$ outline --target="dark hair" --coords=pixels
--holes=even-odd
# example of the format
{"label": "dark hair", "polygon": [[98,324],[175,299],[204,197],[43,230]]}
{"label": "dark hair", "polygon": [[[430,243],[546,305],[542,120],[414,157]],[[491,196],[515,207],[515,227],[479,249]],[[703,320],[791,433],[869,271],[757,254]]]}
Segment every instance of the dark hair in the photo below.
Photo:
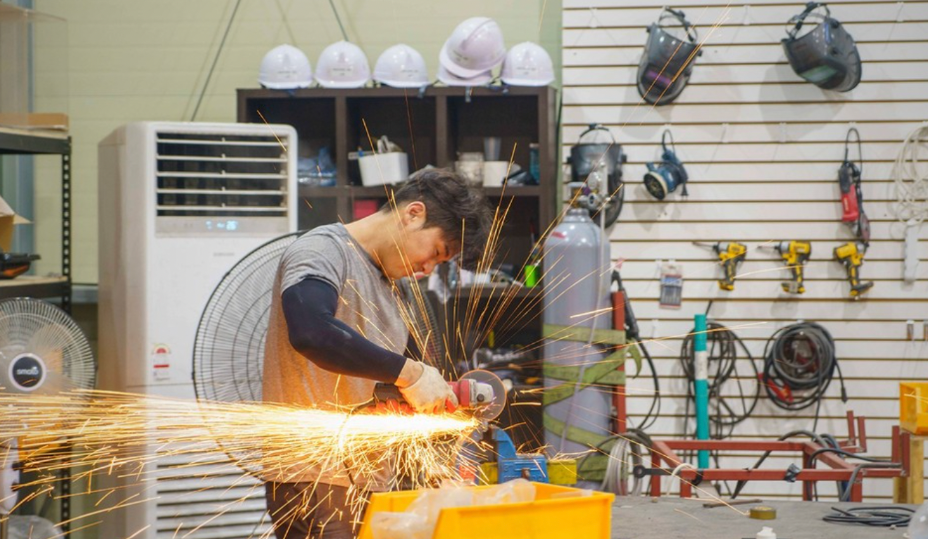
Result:
{"label": "dark hair", "polygon": [[463,267],[473,269],[480,261],[486,248],[492,220],[491,210],[481,190],[472,187],[459,175],[447,169],[432,168],[417,172],[392,193],[393,200],[387,202],[380,211],[391,211],[393,202],[398,207],[411,201],[422,201],[426,207],[426,227],[439,227],[450,248],[461,250],[460,260]]}

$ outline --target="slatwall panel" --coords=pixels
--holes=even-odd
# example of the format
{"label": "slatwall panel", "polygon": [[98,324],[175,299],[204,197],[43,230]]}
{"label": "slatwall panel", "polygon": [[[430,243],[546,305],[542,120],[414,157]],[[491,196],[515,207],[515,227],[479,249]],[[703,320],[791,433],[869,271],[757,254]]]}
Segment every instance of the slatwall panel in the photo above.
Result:
{"label": "slatwall panel", "polygon": [[[776,329],[800,320],[819,321],[833,333],[851,401],[843,405],[836,382],[827,393],[818,430],[844,437],[846,409],[867,416],[871,455],[890,455],[890,428],[897,423],[898,380],[928,376],[928,341],[922,340],[921,320],[928,318],[928,225],[921,231],[919,281],[913,286],[902,283],[902,229],[893,218],[890,169],[904,137],[928,118],[928,2],[843,1],[829,5],[859,43],[864,79],[854,91],[844,94],[823,91],[794,75],[780,46],[788,18],[802,10],[803,3],[785,0],[766,0],[760,5],[693,0],[675,2],[707,38],[689,85],[674,104],[655,109],[641,101],[634,84],[646,36],[645,27],[657,19],[664,4],[645,0],[565,0],[563,7],[563,140],[565,153],[590,122],[606,123],[628,155],[626,207],[611,233],[612,259],[625,259],[622,274],[645,336],[667,339],[650,345],[665,395],[661,417],[650,433],[657,436],[679,435],[683,429],[686,387],[678,359],[682,335],[692,328],[692,317],[712,301],[711,318],[728,326],[755,324],[736,331],[758,359],[767,339]],[[833,248],[853,238],[840,221],[837,177],[847,128],[855,123],[863,137],[865,208],[873,223],[872,242],[861,275],[877,283],[862,302],[850,301],[843,268],[832,259]],[[671,126],[679,156],[686,164],[691,180],[688,201],[676,193],[667,204],[651,200],[641,183],[646,161],[658,159],[661,132]],[[807,291],[802,297],[788,297],[780,293],[781,263],[774,253],[754,249],[764,241],[812,239],[812,260],[806,269]],[[788,430],[812,427],[813,408],[800,413],[784,412],[763,399],[751,419],[739,426],[734,437],[775,438]],[[737,280],[734,293],[719,292],[716,281],[721,271],[711,251],[690,244],[692,240],[745,242],[750,250],[740,273],[760,272]],[[684,265],[684,302],[681,310],[659,309],[658,261],[674,259]],[[630,399],[631,419],[640,418],[650,405],[651,381],[645,376],[631,384],[638,394]],[[744,492],[767,497],[800,496],[800,486],[783,483],[756,483]],[[870,500],[892,497],[891,480],[869,480],[864,495]],[[722,466],[747,467],[757,456],[737,454],[723,457]],[[906,319],[919,319],[916,342],[906,341]],[[769,465],[785,468],[797,455],[768,459]],[[822,484],[821,493],[835,496],[835,486]]]}

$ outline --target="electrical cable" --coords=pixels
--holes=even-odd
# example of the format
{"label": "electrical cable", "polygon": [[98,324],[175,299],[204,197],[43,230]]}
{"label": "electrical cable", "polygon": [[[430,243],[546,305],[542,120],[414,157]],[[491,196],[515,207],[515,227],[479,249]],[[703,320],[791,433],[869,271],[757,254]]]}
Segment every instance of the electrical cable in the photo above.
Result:
{"label": "electrical cable", "polygon": [[[826,443],[822,436],[816,433],[806,430],[795,430],[787,433],[778,438],[777,441],[784,441],[790,438],[801,435],[807,436],[820,445],[825,446]],[[763,462],[772,454],[772,450],[767,450],[749,470],[753,470],[758,469]],[[732,494],[731,499],[735,499],[739,494],[748,481],[746,480],[739,480],[733,493]]]}
{"label": "electrical cable", "polygon": [[837,514],[824,515],[823,520],[830,523],[857,524],[879,527],[898,527],[907,526],[915,510],[904,506],[868,506],[864,507],[841,508],[831,507]]}
{"label": "electrical cable", "polygon": [[638,427],[641,431],[645,431],[655,423],[660,414],[662,404],[661,399],[659,377],[652,357],[640,337],[640,330],[627,291],[624,287],[619,269],[614,269],[612,273],[612,284],[616,285],[616,290],[623,293],[625,320],[624,327],[627,345],[636,345],[646,361],[651,372],[654,391],[650,407]]}
{"label": "electrical cable", "polygon": [[[600,488],[604,491],[622,495],[638,496],[642,494],[644,479],[636,477],[629,473],[627,464],[631,464],[632,468],[645,462],[644,454],[650,455],[653,443],[648,435],[639,429],[631,429],[624,433],[613,436],[603,441],[595,448],[598,452],[602,452],[602,448],[610,442],[615,442],[610,450],[607,466]],[[645,452],[637,452],[633,450],[634,444],[644,448]],[[630,474],[633,478],[632,489],[628,488],[628,480]],[[578,470],[589,454],[581,459],[577,466]]]}
{"label": "electrical cable", "polygon": [[227,24],[209,71],[205,82],[201,90],[190,121],[195,121],[200,107],[222,51],[240,5],[242,0],[237,0],[235,4],[231,15]]}
{"label": "electrical cable", "polygon": [[659,377],[653,359],[642,341],[636,339],[633,344],[637,345],[645,359],[652,373],[652,377],[654,388],[654,393],[651,404],[648,411],[642,420],[639,429],[645,431],[656,423],[657,419],[660,415],[662,404]]}
{"label": "electrical cable", "polygon": [[[758,367],[745,343],[733,332],[719,323],[709,322],[707,326],[707,341],[709,369],[712,374],[709,385],[709,397],[716,409],[716,413],[710,415],[710,419],[719,429],[717,438],[722,439],[730,435],[735,426],[750,417],[757,405],[760,394],[759,374]],[[695,356],[693,331],[684,338],[681,347],[680,362],[691,389],[694,382],[694,368]],[[740,406],[729,404],[733,399],[723,392],[725,384],[730,381],[737,384]],[[752,372],[746,379],[738,370],[739,361],[739,345]],[[752,392],[746,392],[742,382],[749,378],[754,387]],[[723,428],[729,428],[728,434],[721,433]],[[687,418],[689,400],[687,399]],[[688,395],[692,395],[692,391],[688,390]]]}
{"label": "electrical cable", "polygon": [[835,355],[834,341],[829,332],[822,326],[813,322],[803,322],[780,328],[767,342],[764,353],[765,359],[763,374],[764,387],[768,396],[777,407],[790,411],[799,411],[816,404],[815,419],[812,431],[817,427],[823,398],[836,372],[840,380],[842,401],[846,403],[848,399],[840,366]]}
{"label": "electrical cable", "polygon": [[850,501],[850,498],[852,487],[856,482],[858,476],[861,470],[865,469],[880,468],[899,468],[902,466],[898,463],[864,463],[855,467],[848,482],[846,487],[841,491],[839,491],[839,501],[845,502]]}
{"label": "electrical cable", "polygon": [[328,0],[339,27],[344,40],[345,42],[350,41],[343,25],[341,19],[335,6],[333,0]]}
{"label": "electrical cable", "polygon": [[[927,156],[923,154],[923,148],[928,142],[928,126],[924,125],[915,130],[906,137],[893,166],[892,173],[896,203],[893,210],[897,219],[909,226],[917,225],[928,219],[928,169],[924,165],[924,160]],[[919,171],[920,163],[924,171]]]}

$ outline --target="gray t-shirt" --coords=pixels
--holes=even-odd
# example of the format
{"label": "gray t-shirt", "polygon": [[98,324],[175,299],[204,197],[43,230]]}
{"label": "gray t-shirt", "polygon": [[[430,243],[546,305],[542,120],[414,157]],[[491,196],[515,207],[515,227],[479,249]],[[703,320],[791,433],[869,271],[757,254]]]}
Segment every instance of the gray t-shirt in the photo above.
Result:
{"label": "gray t-shirt", "polygon": [[[340,294],[335,317],[374,343],[393,352],[403,354],[407,343],[408,331],[401,317],[392,283],[383,274],[371,258],[354,240],[342,223],[318,227],[299,238],[284,251],[275,279],[265,349],[263,380],[263,397],[265,401],[330,409],[337,407],[350,407],[367,401],[371,398],[375,381],[339,375],[322,369],[304,357],[291,346],[281,303],[282,292],[309,276],[330,283]],[[326,471],[307,468],[280,471],[268,479],[280,482],[309,482],[316,481],[350,487],[351,481],[342,466],[334,466]],[[376,484],[369,484],[371,490],[380,490]],[[355,478],[355,483],[364,483]]]}

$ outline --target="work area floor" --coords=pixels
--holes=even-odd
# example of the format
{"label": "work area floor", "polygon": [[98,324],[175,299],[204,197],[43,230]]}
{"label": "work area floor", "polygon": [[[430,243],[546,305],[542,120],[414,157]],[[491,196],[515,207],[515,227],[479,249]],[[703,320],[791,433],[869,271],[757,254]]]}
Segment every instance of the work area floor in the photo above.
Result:
{"label": "work area floor", "polygon": [[900,539],[905,537],[905,527],[893,529],[860,525],[834,524],[823,521],[821,517],[832,512],[831,507],[843,508],[867,506],[890,505],[881,503],[857,503],[781,501],[765,501],[761,503],[735,506],[738,511],[746,513],[753,505],[762,505],[775,508],[778,512],[775,520],[753,520],[727,507],[704,508],[703,503],[708,500],[683,499],[672,497],[659,498],[656,502],[647,497],[617,497],[613,506],[611,539],[666,539],[675,538],[698,539],[753,539],[764,526],[772,527],[777,539]]}

